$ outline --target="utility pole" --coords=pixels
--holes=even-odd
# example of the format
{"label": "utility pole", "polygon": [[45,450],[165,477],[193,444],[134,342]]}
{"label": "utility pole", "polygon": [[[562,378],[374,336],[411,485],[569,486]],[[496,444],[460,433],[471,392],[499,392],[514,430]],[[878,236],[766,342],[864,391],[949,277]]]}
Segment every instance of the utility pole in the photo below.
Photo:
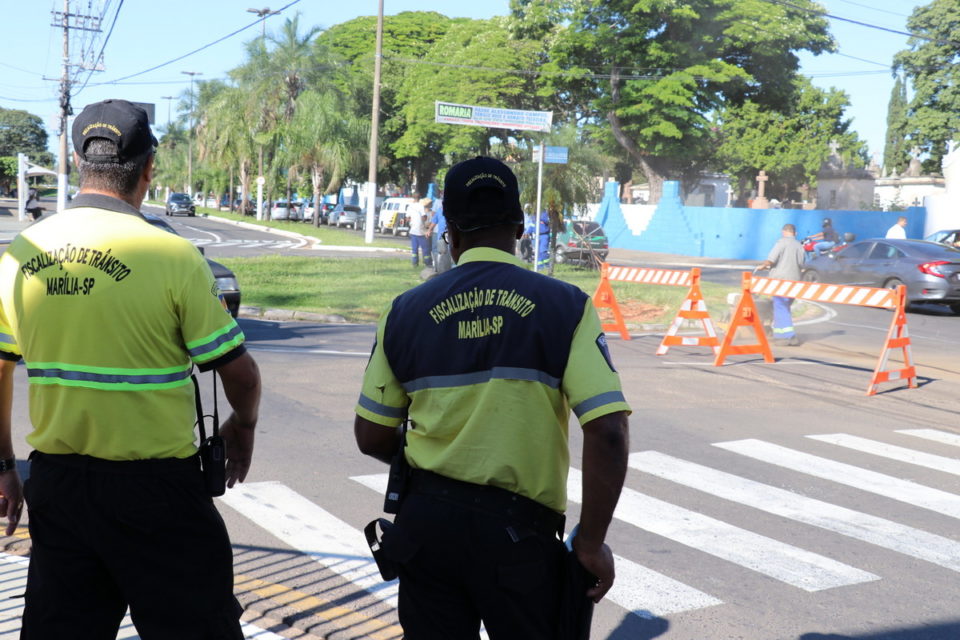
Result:
{"label": "utility pole", "polygon": [[368,169],[366,221],[364,239],[367,244],[372,243],[375,223],[376,208],[378,141],[382,52],[383,30],[383,18],[384,4],[383,0],[378,0],[378,13],[376,37],[375,62],[373,88],[373,98],[370,143]]}
{"label": "utility pole", "polygon": [[[263,187],[265,180],[263,173],[263,145],[260,144],[258,150],[257,206],[256,219],[260,220],[264,220],[263,205]],[[268,6],[261,9],[248,8],[247,12],[256,14],[261,19],[261,44],[265,47],[265,19],[272,15],[279,15],[280,11],[272,11]]]}
{"label": "utility pole", "polygon": [[[57,212],[62,211],[66,206],[68,183],[69,164],[68,147],[68,117],[73,114],[71,103],[71,91],[69,48],[69,29],[77,29],[95,32],[100,32],[100,17],[70,13],[70,0],[63,0],[63,12],[53,12],[53,21],[51,26],[62,27],[63,47],[62,73],[60,80],[59,116],[60,126],[58,165],[58,181]],[[22,210],[19,215],[24,216]]]}
{"label": "utility pole", "polygon": [[192,142],[194,135],[194,101],[193,96],[194,76],[199,75],[203,72],[187,71],[180,72],[190,76],[190,109],[189,120],[190,128],[188,134],[188,193],[193,197],[192,166]]}

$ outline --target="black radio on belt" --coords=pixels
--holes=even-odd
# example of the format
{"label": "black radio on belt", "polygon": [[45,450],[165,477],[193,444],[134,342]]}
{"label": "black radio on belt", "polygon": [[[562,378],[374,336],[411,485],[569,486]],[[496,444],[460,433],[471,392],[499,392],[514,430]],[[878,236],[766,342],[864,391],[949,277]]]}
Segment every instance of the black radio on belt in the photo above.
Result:
{"label": "black radio on belt", "polygon": [[[195,375],[191,375],[195,389],[195,400],[197,415],[197,421],[200,437],[200,443],[198,448],[204,484],[208,495],[212,497],[222,496],[226,492],[225,451],[225,445],[223,439],[219,434],[219,420],[217,404],[216,371],[213,371],[213,416],[207,416],[203,414],[198,381]],[[208,439],[205,429],[205,417],[212,417],[212,434]]]}
{"label": "black radio on belt", "polygon": [[397,514],[409,484],[410,468],[405,456],[406,434],[408,419],[405,415],[401,428],[400,445],[392,459],[389,470],[387,489],[385,495],[383,511],[390,514]]}

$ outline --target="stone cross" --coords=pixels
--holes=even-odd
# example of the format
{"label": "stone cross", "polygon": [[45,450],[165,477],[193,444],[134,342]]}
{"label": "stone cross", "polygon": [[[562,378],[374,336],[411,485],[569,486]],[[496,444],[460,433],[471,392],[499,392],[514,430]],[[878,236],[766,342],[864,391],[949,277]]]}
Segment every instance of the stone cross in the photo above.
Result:
{"label": "stone cross", "polygon": [[769,179],[764,170],[761,170],[756,178],[758,186],[758,196],[753,201],[752,208],[760,208],[764,209],[769,207],[769,200],[764,196],[765,190],[765,182]]}

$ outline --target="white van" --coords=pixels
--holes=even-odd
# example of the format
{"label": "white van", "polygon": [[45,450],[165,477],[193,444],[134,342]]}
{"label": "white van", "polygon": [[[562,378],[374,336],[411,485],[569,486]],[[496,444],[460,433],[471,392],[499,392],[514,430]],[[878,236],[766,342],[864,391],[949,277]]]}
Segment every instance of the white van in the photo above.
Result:
{"label": "white van", "polygon": [[409,209],[413,206],[418,206],[417,202],[414,198],[406,197],[389,197],[384,200],[380,208],[377,223],[377,231],[382,234],[388,231],[394,235],[407,234],[409,231]]}

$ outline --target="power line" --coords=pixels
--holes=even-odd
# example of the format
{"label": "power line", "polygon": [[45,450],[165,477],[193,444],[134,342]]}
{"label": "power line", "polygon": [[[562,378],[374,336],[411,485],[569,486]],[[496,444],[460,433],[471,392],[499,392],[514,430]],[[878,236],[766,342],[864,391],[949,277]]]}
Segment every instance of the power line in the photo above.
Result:
{"label": "power line", "polygon": [[[124,0],[120,0],[112,22],[99,53],[96,58],[92,60],[93,65],[88,74],[86,79],[81,87],[74,95],[79,95],[86,87],[93,74],[96,69],[96,65],[101,64],[103,59],[103,54],[112,34],[120,12],[123,6]],[[109,0],[106,5],[109,6]]]}
{"label": "power line", "polygon": [[[259,19],[251,23],[216,40],[185,54],[145,70],[119,78],[115,80],[98,84],[97,86],[112,84],[148,73],[164,67],[184,59],[208,48],[232,37],[260,23]],[[300,0],[294,0],[278,10],[281,12],[300,2]]]}
{"label": "power line", "polygon": [[909,15],[887,10],[856,2],[852,0],[838,0],[848,4],[867,9],[878,12],[896,16],[900,17],[909,18]]}
{"label": "power line", "polygon": [[819,11],[794,4],[785,0],[765,0],[766,2],[794,9],[799,11],[818,16],[825,17],[835,20],[846,22],[873,29],[913,38],[921,39],[943,45],[960,47],[960,43],[948,40],[943,40],[916,33],[908,32],[838,16],[823,11]]}

